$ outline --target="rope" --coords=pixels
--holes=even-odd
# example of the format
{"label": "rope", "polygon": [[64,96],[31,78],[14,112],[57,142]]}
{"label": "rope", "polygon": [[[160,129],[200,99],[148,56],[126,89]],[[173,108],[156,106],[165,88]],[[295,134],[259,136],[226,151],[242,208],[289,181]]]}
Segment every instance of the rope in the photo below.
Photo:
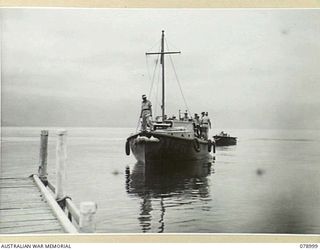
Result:
{"label": "rope", "polygon": [[[157,113],[158,109],[158,105],[159,101],[158,97],[159,93],[159,87],[160,77],[161,67],[159,67],[159,69],[157,79],[157,86],[155,95],[156,97],[155,110],[155,114]],[[160,107],[161,109],[161,105],[159,105]]]}
{"label": "rope", "polygon": [[153,72],[153,76],[151,80],[151,78],[149,68],[148,60],[148,56],[146,54],[146,62],[148,71],[148,75],[149,79],[151,82],[151,86],[149,92],[149,97],[151,96],[151,92],[153,87],[155,75],[155,72],[159,62],[159,56],[161,55],[158,55],[157,59],[156,57],[156,62]]}
{"label": "rope", "polygon": [[[176,71],[173,61],[171,54],[169,54],[170,62],[171,62],[174,73],[179,87],[183,100],[188,113],[191,115],[192,114],[191,111],[188,106],[184,95],[182,89],[181,84]],[[165,38],[166,45],[168,50],[169,50],[168,44],[166,39]]]}
{"label": "rope", "polygon": [[156,45],[162,44],[161,43],[161,39],[160,39],[151,47],[149,47],[151,48],[146,51],[151,51],[152,49],[156,47]]}

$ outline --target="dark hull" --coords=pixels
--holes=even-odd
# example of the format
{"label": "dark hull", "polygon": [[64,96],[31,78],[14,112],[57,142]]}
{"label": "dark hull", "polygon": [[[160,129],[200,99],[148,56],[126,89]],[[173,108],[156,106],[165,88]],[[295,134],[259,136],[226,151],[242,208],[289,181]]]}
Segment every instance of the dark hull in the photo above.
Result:
{"label": "dark hull", "polygon": [[[208,141],[203,140],[199,139],[183,138],[179,138],[174,136],[163,134],[148,132],[149,133],[141,133],[131,136],[127,140],[130,146],[131,151],[139,162],[145,163],[157,161],[157,162],[174,161],[181,161],[200,160],[208,158],[209,154],[209,150]],[[145,138],[155,138],[155,141],[149,140],[142,140],[136,139],[141,136]]]}
{"label": "dark hull", "polygon": [[216,146],[225,146],[236,145],[237,143],[237,139],[236,137],[222,136],[214,136]]}

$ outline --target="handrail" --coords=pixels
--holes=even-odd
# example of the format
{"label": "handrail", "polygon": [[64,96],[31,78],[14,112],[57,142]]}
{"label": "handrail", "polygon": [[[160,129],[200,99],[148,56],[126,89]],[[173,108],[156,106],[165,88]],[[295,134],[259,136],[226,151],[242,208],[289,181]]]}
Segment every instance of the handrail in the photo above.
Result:
{"label": "handrail", "polygon": [[69,221],[67,217],[61,208],[53,197],[49,192],[37,175],[33,175],[33,179],[43,195],[59,221],[67,233],[74,233],[74,234],[78,233],[78,231],[73,224]]}

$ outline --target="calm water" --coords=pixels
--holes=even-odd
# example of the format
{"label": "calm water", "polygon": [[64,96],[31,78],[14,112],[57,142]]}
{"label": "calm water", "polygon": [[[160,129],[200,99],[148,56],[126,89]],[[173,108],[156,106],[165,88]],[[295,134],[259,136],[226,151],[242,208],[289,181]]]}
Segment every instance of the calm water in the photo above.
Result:
{"label": "calm water", "polygon": [[[218,148],[212,165],[203,163],[188,164],[183,171],[163,169],[161,172],[145,171],[144,167],[137,165],[133,156],[126,156],[124,148],[125,140],[132,130],[123,128],[68,128],[68,154],[67,185],[68,194],[78,206],[81,201],[93,200],[98,203],[97,222],[97,232],[110,233],[155,233],[159,232],[170,233],[295,233],[320,234],[320,131],[292,130],[228,130],[231,134],[239,137],[238,145]],[[39,136],[41,128],[2,128],[2,157],[1,172],[2,176],[8,176],[8,169],[12,168],[22,176],[27,176],[37,171],[39,148]],[[55,128],[50,128],[49,145],[49,177],[54,183],[55,169],[55,147],[56,141]],[[221,132],[213,129],[212,134]]]}

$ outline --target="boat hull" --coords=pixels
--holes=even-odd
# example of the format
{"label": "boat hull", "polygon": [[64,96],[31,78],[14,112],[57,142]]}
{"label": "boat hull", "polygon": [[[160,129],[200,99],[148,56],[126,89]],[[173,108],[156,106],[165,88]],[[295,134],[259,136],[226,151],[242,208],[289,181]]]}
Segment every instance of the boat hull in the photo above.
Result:
{"label": "boat hull", "polygon": [[181,161],[200,160],[208,158],[210,154],[211,145],[209,145],[210,142],[201,139],[195,138],[181,138],[164,134],[161,134],[150,132],[146,133],[140,133],[130,137],[127,139],[127,143],[129,143],[131,151],[137,160],[138,161],[144,163],[158,161]]}
{"label": "boat hull", "polygon": [[224,136],[214,136],[215,141],[215,145],[218,146],[225,146],[236,145],[237,143],[237,139],[236,137]]}

